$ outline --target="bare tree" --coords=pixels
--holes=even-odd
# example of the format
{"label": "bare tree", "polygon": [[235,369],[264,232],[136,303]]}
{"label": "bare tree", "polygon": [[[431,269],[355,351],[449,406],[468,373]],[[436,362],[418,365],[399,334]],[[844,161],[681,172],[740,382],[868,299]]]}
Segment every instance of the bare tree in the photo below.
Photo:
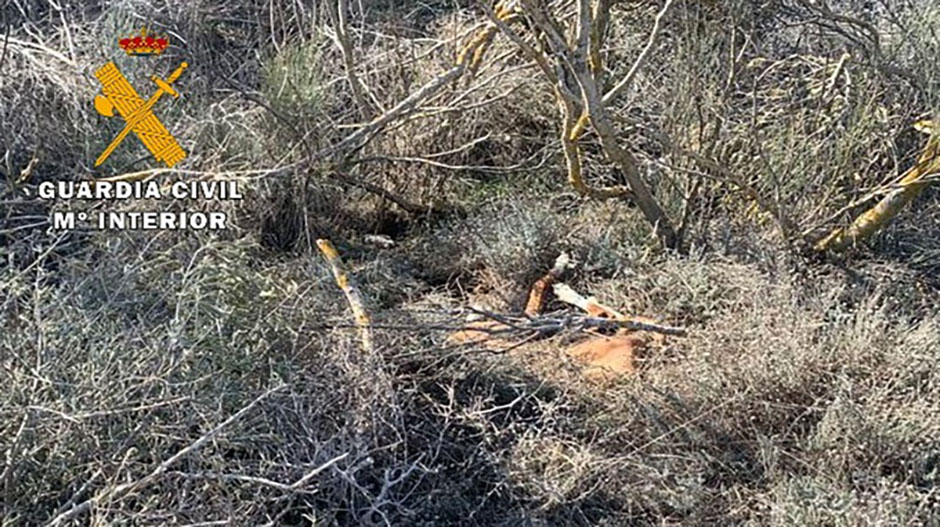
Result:
{"label": "bare tree", "polygon": [[[609,0],[578,0],[572,29],[567,27],[563,6],[526,0],[498,3],[496,11],[483,2],[479,2],[492,23],[530,59],[538,65],[543,79],[551,85],[560,110],[562,124],[560,140],[566,159],[569,182],[579,194],[600,199],[629,197],[636,203],[664,246],[675,249],[679,243],[677,233],[667,215],[639,174],[637,158],[623,144],[609,116],[608,106],[622,93],[630,88],[638,72],[649,57],[661,31],[663,18],[673,4],[673,0],[667,0],[658,14],[646,44],[625,76],[605,92],[603,52],[611,5]],[[630,187],[595,188],[584,181],[581,139],[589,125],[597,133],[604,153],[620,170]],[[536,36],[534,44],[508,25],[515,16],[524,16]],[[513,17],[507,16],[507,11],[512,11]]]}
{"label": "bare tree", "polygon": [[[413,115],[422,104],[462,77],[471,78],[480,66],[496,35],[502,33],[530,60],[536,64],[543,80],[551,86],[559,109],[561,123],[559,141],[565,157],[568,181],[579,194],[596,199],[629,198],[635,202],[665,247],[676,248],[679,244],[677,233],[666,213],[640,175],[638,162],[617,132],[608,111],[609,106],[621,94],[628,90],[650,55],[661,31],[662,21],[675,0],[668,0],[658,14],[647,43],[626,75],[611,87],[605,89],[603,53],[611,6],[609,0],[579,0],[576,7],[574,27],[566,27],[567,2],[543,4],[529,0],[502,0],[492,7],[486,2],[479,2],[490,22],[472,35],[459,52],[454,65],[339,142],[320,154],[346,154],[360,149],[382,130]],[[596,132],[605,155],[621,171],[630,186],[595,187],[585,182],[581,140],[589,126]],[[337,40],[346,60],[348,74],[354,70],[348,43],[342,43],[344,31],[337,29]],[[366,105],[361,94],[356,95],[358,82],[354,75],[347,75],[361,109]],[[524,18],[530,30],[521,33],[509,26]],[[337,28],[343,27],[341,17],[335,16]],[[575,37],[570,41],[566,35],[572,31]]]}

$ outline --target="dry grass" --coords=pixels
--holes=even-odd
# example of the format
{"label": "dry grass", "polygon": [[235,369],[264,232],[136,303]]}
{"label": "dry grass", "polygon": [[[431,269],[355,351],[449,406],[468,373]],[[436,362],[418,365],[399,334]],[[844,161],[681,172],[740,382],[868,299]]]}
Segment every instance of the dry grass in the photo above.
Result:
{"label": "dry grass", "polygon": [[[441,201],[462,206],[445,214],[407,213],[389,201],[337,177],[337,162],[306,156],[340,142],[359,121],[322,6],[303,2],[128,3],[57,10],[35,2],[14,0],[0,8],[11,34],[0,39],[0,338],[0,526],[42,525],[84,503],[67,525],[936,525],[940,512],[940,319],[935,312],[940,252],[935,192],[928,191],[880,237],[840,262],[807,259],[782,240],[775,224],[733,185],[661,143],[665,133],[680,147],[712,158],[777,203],[801,229],[835,225],[834,211],[904,170],[922,144],[909,126],[913,118],[937,108],[936,7],[917,0],[889,13],[853,1],[839,2],[838,12],[868,20],[881,31],[882,63],[866,63],[856,45],[794,1],[679,4],[635,89],[610,111],[671,218],[686,218],[686,254],[662,252],[638,211],[627,201],[587,202],[566,188],[550,94],[504,40],[497,39],[475,81],[451,85],[424,104],[420,117],[384,129],[349,159],[343,173],[424,205]],[[161,178],[241,178],[246,200],[226,206],[234,227],[222,233],[48,232],[48,210],[89,204],[39,202],[23,193],[44,180],[80,179],[116,127],[91,113],[95,67],[114,54],[106,40],[146,20],[181,37],[166,64],[189,59],[182,98],[160,109],[190,153],[182,171]],[[601,389],[581,378],[577,365],[547,345],[527,354],[450,347],[444,340],[470,303],[519,312],[527,288],[564,249],[578,262],[570,285],[628,313],[658,316],[691,332],[642,359],[637,375]],[[367,13],[351,17],[361,75],[373,103],[386,109],[447,68],[481,13],[446,1],[405,8],[394,2],[364,3]],[[364,357],[348,309],[311,240],[332,238],[363,289],[375,326],[376,352]],[[613,79],[629,67],[657,6],[625,1],[616,7],[608,62]],[[588,179],[603,184],[622,183],[589,133],[584,140]],[[143,149],[128,144],[107,165],[108,174],[135,170]],[[127,59],[120,66],[143,92],[149,65]],[[364,235],[380,233],[396,239],[391,249],[369,244]],[[841,77],[832,74],[846,48],[856,57]],[[172,207],[218,209],[219,203],[176,204]],[[16,180],[35,157],[28,181]],[[685,197],[701,181],[691,207]]]}

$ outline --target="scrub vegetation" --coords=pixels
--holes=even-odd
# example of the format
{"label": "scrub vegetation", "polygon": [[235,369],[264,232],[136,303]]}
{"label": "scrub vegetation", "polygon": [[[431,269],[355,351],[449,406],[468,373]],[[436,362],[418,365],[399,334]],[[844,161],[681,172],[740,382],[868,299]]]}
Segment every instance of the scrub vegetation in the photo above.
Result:
{"label": "scrub vegetation", "polygon": [[[936,189],[940,99],[940,10],[934,0],[524,0],[494,3],[471,0],[58,1],[0,0],[0,525],[617,525],[938,525],[940,514],[940,196]],[[447,338],[474,313],[521,314],[530,288],[563,252],[572,257],[565,284],[625,314],[645,316],[688,331],[636,359],[636,373],[597,384],[561,348],[579,333],[573,328],[525,350],[455,344]],[[124,125],[95,113],[96,69],[112,59],[145,100],[183,60],[190,65],[154,110],[188,153],[172,170],[158,166],[132,133],[97,170],[93,163]],[[41,200],[38,185],[94,178],[146,181],[237,181],[241,200]],[[220,231],[55,230],[50,213],[131,211],[226,212],[228,228]],[[144,26],[170,41],[160,56],[127,57],[117,43]],[[543,312],[562,320],[577,310],[551,297]]]}

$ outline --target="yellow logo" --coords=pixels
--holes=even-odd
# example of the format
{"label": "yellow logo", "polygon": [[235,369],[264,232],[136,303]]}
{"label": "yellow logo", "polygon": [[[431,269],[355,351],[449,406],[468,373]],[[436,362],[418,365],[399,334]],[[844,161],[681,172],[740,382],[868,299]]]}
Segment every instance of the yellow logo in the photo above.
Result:
{"label": "yellow logo", "polygon": [[165,81],[155,76],[150,78],[159,88],[145,103],[113,62],[109,62],[94,73],[102,86],[102,94],[96,95],[94,103],[96,109],[102,116],[113,117],[115,107],[124,119],[125,125],[122,130],[96,160],[95,166],[101,166],[132,130],[158,162],[163,161],[168,167],[172,167],[187,156],[174,138],[153,112],[153,107],[165,93],[178,98],[178,92],[171,87],[187,67],[187,63],[183,62]]}

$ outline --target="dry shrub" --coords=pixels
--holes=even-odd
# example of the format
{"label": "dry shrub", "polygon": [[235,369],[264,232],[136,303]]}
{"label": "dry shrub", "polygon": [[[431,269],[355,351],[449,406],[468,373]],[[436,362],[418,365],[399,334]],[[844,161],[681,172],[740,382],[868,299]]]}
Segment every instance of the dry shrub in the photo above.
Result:
{"label": "dry shrub", "polygon": [[[895,516],[923,522],[937,512],[931,497],[935,478],[938,401],[932,365],[938,348],[936,319],[924,316],[917,303],[886,310],[886,294],[836,274],[816,273],[808,278],[787,270],[703,254],[692,259],[645,252],[628,238],[583,236],[630,248],[608,277],[576,276],[576,287],[626,311],[662,315],[667,322],[687,324],[693,335],[673,340],[641,365],[639,374],[605,391],[578,379],[575,368],[547,354],[540,357],[547,372],[554,358],[559,376],[545,372],[509,356],[441,347],[442,335],[430,327],[457,323],[443,308],[454,301],[422,290],[406,250],[356,249],[348,260],[375,310],[380,357],[362,357],[340,294],[320,261],[297,257],[271,259],[268,251],[246,241],[214,243],[194,237],[148,239],[145,235],[98,243],[67,262],[57,282],[11,281],[12,300],[5,305],[1,340],[13,382],[4,386],[2,436],[17,438],[6,517],[13,524],[45,521],[90,479],[79,501],[111,485],[109,482],[137,479],[276,383],[288,386],[132,498],[91,512],[98,522],[222,521],[236,517],[258,524],[278,517],[285,524],[311,515],[330,525],[386,518],[391,523],[512,524],[652,524],[664,518],[687,523],[734,522],[785,523],[789,517],[879,523]],[[260,477],[287,484],[339,454],[348,456],[295,492],[234,476]],[[544,209],[538,214],[564,225],[569,217]],[[163,511],[153,518],[141,514],[146,509]]]}
{"label": "dry shrub", "polygon": [[[82,501],[121,481],[138,479],[270,387],[280,383],[289,386],[263,402],[260,407],[175,466],[156,483],[136,494],[132,501],[142,507],[160,506],[182,512],[177,521],[210,521],[235,515],[250,523],[302,512],[331,515],[338,511],[323,505],[326,494],[294,504],[292,496],[267,485],[229,479],[233,475],[260,477],[289,484],[316,466],[344,452],[360,459],[384,424],[396,422],[394,398],[376,365],[362,357],[347,333],[325,333],[316,328],[341,306],[333,300],[334,287],[322,265],[313,268],[315,280],[290,267],[259,266],[252,247],[241,244],[203,244],[194,239],[169,245],[129,239],[87,252],[90,262],[75,257],[60,273],[62,284],[10,289],[16,297],[5,307],[2,346],[10,381],[3,385],[2,425],[13,464],[6,480],[5,522],[32,524],[48,520],[70,500]],[[164,522],[101,503],[90,514],[99,521]],[[339,500],[345,486],[363,476],[352,471],[346,484],[338,472],[327,473],[319,481]],[[87,274],[91,261],[97,272]]]}
{"label": "dry shrub", "polygon": [[[634,90],[611,110],[672,217],[682,218],[686,194],[701,179],[700,199],[689,211],[689,255],[661,253],[629,202],[587,202],[564,194],[552,100],[499,38],[473,85],[493,81],[466,95],[464,83],[446,88],[419,118],[384,131],[353,160],[350,174],[428,204],[441,197],[467,205],[462,214],[414,216],[406,222],[386,214],[391,205],[332,179],[331,167],[302,163],[306,149],[333,145],[360,120],[319,12],[300,2],[118,4],[100,18],[89,8],[67,8],[74,66],[62,23],[45,4],[19,1],[29,13],[14,20],[47,37],[51,51],[11,43],[0,83],[3,153],[2,210],[0,286],[0,490],[0,524],[31,525],[127,481],[137,481],[273,386],[285,386],[134,495],[102,502],[72,523],[153,525],[217,522],[283,525],[423,524],[427,525],[932,524],[937,516],[938,410],[935,217],[922,212],[937,200],[929,192],[859,259],[838,267],[795,257],[761,215],[747,214],[739,191],[664,147],[651,130],[666,130],[680,146],[717,158],[808,226],[901,168],[920,140],[907,130],[910,118],[935,104],[935,7],[913,1],[893,19],[877,17],[886,56],[922,77],[922,87],[909,86],[876,66],[852,64],[827,95],[822,92],[843,49],[841,37],[811,25],[795,2],[684,3],[667,19],[669,29]],[[36,152],[35,180],[77,178],[115,131],[87,111],[97,85],[89,75],[110,53],[95,36],[123,31],[140,16],[187,38],[165,64],[191,56],[182,99],[163,109],[191,153],[187,166],[207,177],[244,176],[246,201],[224,205],[236,225],[229,233],[73,233],[53,252],[43,225],[10,233],[46,210],[21,200],[14,178]],[[512,357],[442,344],[470,290],[503,295],[500,309],[519,310],[517,300],[563,249],[579,262],[571,285],[629,313],[659,316],[692,332],[645,358],[637,375],[601,391],[549,347]],[[403,21],[397,3],[383,2],[369,8],[357,63],[375,98],[386,108],[449,66],[478,13],[440,2],[423,5]],[[320,260],[304,252],[314,237],[333,237],[361,285],[376,323],[377,354],[363,357],[341,295]],[[627,2],[616,5],[609,64],[612,79],[629,67],[655,6]],[[591,180],[618,181],[588,134],[584,139]],[[398,244],[387,250],[365,243],[365,233],[390,233]],[[121,62],[137,87],[154,66]],[[120,172],[142,150],[124,147],[109,170]],[[344,457],[300,486],[284,487],[344,453]],[[729,51],[750,38],[731,77]],[[455,149],[432,164],[408,159]],[[851,1],[846,12],[862,17],[861,2]],[[215,209],[217,204],[172,204]]]}
{"label": "dry shrub", "polygon": [[[473,79],[460,79],[426,102],[416,114],[392,125],[357,156],[355,173],[413,201],[429,204],[451,201],[480,201],[488,196],[493,188],[520,183],[524,179],[538,180],[549,156],[558,152],[545,151],[545,145],[554,142],[555,134],[553,98],[546,86],[531,81],[533,68],[519,68],[512,47],[498,39],[486,55],[490,58]],[[452,67],[459,50],[479,24],[467,11],[440,9],[430,23],[418,23],[407,39],[369,39],[356,57],[361,61],[360,76],[380,105],[387,109]],[[397,19],[377,26],[393,32],[402,22]],[[347,108],[353,107],[345,91]],[[362,119],[354,115],[351,120],[358,122]]]}
{"label": "dry shrub", "polygon": [[[840,3],[838,13],[870,22],[881,32],[880,48],[874,48],[865,37],[849,40],[846,36],[860,33],[854,25],[833,23],[807,8],[808,3],[786,2],[730,2],[709,9],[697,3],[679,3],[670,16],[671,22],[651,60],[638,76],[636,90],[610,109],[621,124],[621,135],[633,138],[639,157],[655,168],[648,179],[656,186],[656,193],[674,218],[683,217],[686,197],[699,181],[699,206],[692,206],[690,232],[693,239],[709,231],[709,224],[718,216],[747,224],[747,230],[776,230],[776,222],[724,174],[712,173],[662,142],[664,133],[676,147],[717,160],[723,169],[747,183],[796,226],[790,234],[816,236],[847,218],[845,213],[832,219],[832,213],[901,173],[915,158],[924,141],[909,126],[917,118],[936,109],[932,98],[935,64],[924,55],[937,44],[936,34],[919,29],[932,12],[925,2],[913,2],[891,17],[865,1]],[[623,6],[610,27],[617,41],[635,41],[637,20],[648,20],[656,6]],[[632,62],[636,45],[610,50],[611,78],[621,76]],[[842,54],[851,52],[851,59],[839,67]]]}
{"label": "dry shrub", "polygon": [[493,302],[482,302],[495,309],[521,311],[530,285],[549,268],[559,252],[567,246],[564,239],[571,228],[566,224],[567,216],[554,211],[550,203],[544,202],[501,199],[492,201],[471,216],[448,219],[423,231],[422,238],[406,247],[407,255],[430,281],[454,282],[466,292],[473,289],[479,296],[490,296]]}

